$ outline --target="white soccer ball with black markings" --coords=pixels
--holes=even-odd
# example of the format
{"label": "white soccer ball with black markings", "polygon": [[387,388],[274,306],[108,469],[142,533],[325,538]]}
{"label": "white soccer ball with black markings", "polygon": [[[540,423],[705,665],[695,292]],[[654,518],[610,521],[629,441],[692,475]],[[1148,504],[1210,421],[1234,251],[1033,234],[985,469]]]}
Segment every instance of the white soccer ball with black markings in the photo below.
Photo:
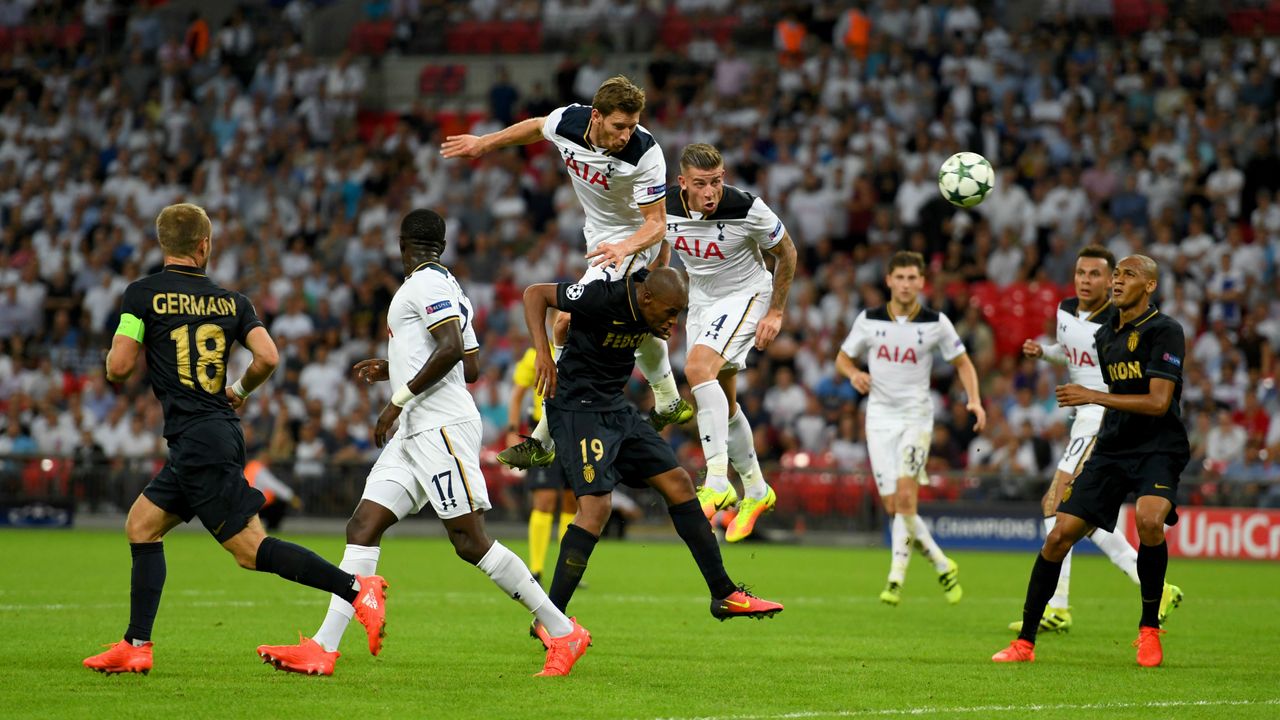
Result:
{"label": "white soccer ball with black markings", "polygon": [[953,205],[963,208],[972,208],[981,203],[994,187],[995,175],[991,165],[982,155],[971,152],[959,152],[948,158],[941,166],[938,176],[938,183],[942,196]]}

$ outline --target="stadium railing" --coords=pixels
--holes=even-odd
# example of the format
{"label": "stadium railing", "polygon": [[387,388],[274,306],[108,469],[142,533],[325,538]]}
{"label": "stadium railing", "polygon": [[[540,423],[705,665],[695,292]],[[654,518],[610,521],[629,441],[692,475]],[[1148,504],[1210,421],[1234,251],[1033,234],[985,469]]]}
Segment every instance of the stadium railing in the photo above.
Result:
{"label": "stadium railing", "polygon": [[[111,458],[83,453],[75,455],[0,455],[0,505],[12,507],[34,500],[64,504],[80,513],[123,513],[163,464],[164,457]],[[873,478],[866,471],[850,471],[829,465],[767,464],[763,471],[778,495],[778,505],[766,521],[767,526],[797,534],[813,531],[876,532],[883,528],[884,519]],[[929,484],[920,487],[922,515],[1040,518],[1039,501],[1052,474],[1005,474],[956,471],[929,474]],[[292,460],[266,463],[272,472],[298,494],[302,514],[319,517],[346,517],[359,501],[371,460],[347,462]],[[1187,507],[1280,508],[1280,480],[1224,475],[1186,474],[1180,488],[1180,503]],[[482,465],[496,518],[518,521],[527,517],[528,501],[523,474],[496,463],[487,449]],[[656,492],[626,490],[644,508],[647,522],[663,524],[667,518]]]}

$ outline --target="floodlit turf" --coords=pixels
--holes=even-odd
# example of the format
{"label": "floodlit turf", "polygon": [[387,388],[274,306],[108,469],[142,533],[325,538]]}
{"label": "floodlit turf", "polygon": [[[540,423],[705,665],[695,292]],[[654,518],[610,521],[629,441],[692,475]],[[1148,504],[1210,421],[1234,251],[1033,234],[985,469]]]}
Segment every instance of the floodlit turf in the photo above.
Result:
{"label": "floodlit turf", "polygon": [[[959,606],[947,606],[930,566],[915,557],[900,608],[877,603],[889,557],[886,551],[748,545],[723,548],[731,575],[788,608],[774,620],[715,622],[693,563],[679,543],[603,542],[571,610],[594,634],[595,644],[568,678],[535,679],[543,653],[527,635],[528,615],[437,539],[389,538],[380,569],[390,583],[388,636],[381,658],[370,658],[358,624],[348,633],[335,676],[321,679],[277,672],[257,660],[256,645],[295,642],[299,630],[312,634],[325,613],[328,597],[271,576],[241,570],[205,534],[177,533],[167,539],[168,581],[156,629],[155,668],[150,676],[100,676],[81,667],[81,659],[121,636],[128,618],[129,552],[119,532],[0,532],[6,567],[0,591],[0,717],[187,718],[630,718],[1015,717],[1035,712],[1037,718],[1275,718],[1280,710],[1280,568],[1266,564],[1173,560],[1170,576],[1188,595],[1167,626],[1165,667],[1148,671],[1136,666],[1132,647],[1138,613],[1136,588],[1101,557],[1078,557],[1073,579],[1075,627],[1070,634],[1042,637],[1035,665],[996,666],[988,658],[1012,638],[1004,626],[1019,615],[1031,556],[957,552],[965,595]],[[343,547],[336,536],[294,537],[336,561]]]}

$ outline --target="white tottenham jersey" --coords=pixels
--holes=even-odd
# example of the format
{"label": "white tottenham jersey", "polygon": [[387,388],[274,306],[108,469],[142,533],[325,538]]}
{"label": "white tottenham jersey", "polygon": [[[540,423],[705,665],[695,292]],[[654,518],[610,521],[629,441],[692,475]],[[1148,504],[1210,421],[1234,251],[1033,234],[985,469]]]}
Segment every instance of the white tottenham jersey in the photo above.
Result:
{"label": "white tottenham jersey", "polygon": [[627,236],[644,222],[639,208],[664,201],[666,192],[666,165],[662,151],[650,133],[642,125],[635,128],[626,146],[616,154],[597,148],[587,139],[592,108],[575,104],[556,109],[545,118],[542,135],[555,145],[567,170],[586,217],[585,228],[588,237]]}
{"label": "white tottenham jersey", "polygon": [[[435,263],[427,263],[412,273],[394,295],[388,311],[388,356],[391,387],[397,388],[407,383],[419,372],[437,347],[431,331],[447,322],[461,323],[464,351],[469,353],[479,349],[472,323],[474,315],[471,304],[457,281],[445,267]],[[405,437],[433,428],[480,419],[479,411],[465,384],[463,363],[459,362],[440,380],[406,403],[400,416],[398,434]]]}
{"label": "white tottenham jersey", "polygon": [[939,312],[920,306],[908,317],[893,317],[886,306],[860,312],[840,350],[851,358],[866,357],[866,364],[871,377],[871,391],[866,413],[868,426],[882,420],[911,420],[926,421],[932,419],[933,408],[930,396],[930,377],[935,347],[948,363],[966,352],[965,348],[950,320]]}
{"label": "white tottenham jersey", "polygon": [[[1101,392],[1109,392],[1103,378],[1094,337],[1097,331],[1103,324],[1111,321],[1116,311],[1114,304],[1109,300],[1100,309],[1090,312],[1080,310],[1078,297],[1062,300],[1057,311],[1057,343],[1043,347],[1043,357],[1049,362],[1067,366],[1071,382]],[[1086,405],[1077,407],[1077,415],[1084,413],[1095,413],[1101,415],[1103,408],[1097,405]]]}
{"label": "white tottenham jersey", "polygon": [[782,222],[763,200],[737,188],[725,184],[722,198],[714,213],[708,216],[689,209],[679,186],[668,187],[666,204],[667,226],[666,239],[683,262],[690,278],[690,302],[697,305],[733,295],[766,292],[772,290],[772,276],[765,266],[762,251],[775,247],[786,232]]}

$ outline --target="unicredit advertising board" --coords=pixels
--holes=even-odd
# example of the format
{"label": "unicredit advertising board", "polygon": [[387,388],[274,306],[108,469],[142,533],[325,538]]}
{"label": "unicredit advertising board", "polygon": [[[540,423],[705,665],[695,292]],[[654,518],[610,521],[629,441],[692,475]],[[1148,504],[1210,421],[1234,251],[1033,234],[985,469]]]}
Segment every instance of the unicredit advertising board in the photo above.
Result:
{"label": "unicredit advertising board", "polygon": [[[1178,524],[1166,530],[1166,537],[1170,555],[1176,557],[1264,560],[1280,561],[1280,510],[1228,508],[1178,507]],[[1127,505],[1122,508],[1117,527],[1122,529],[1131,542],[1136,546],[1138,539],[1133,517],[1133,506]]]}

